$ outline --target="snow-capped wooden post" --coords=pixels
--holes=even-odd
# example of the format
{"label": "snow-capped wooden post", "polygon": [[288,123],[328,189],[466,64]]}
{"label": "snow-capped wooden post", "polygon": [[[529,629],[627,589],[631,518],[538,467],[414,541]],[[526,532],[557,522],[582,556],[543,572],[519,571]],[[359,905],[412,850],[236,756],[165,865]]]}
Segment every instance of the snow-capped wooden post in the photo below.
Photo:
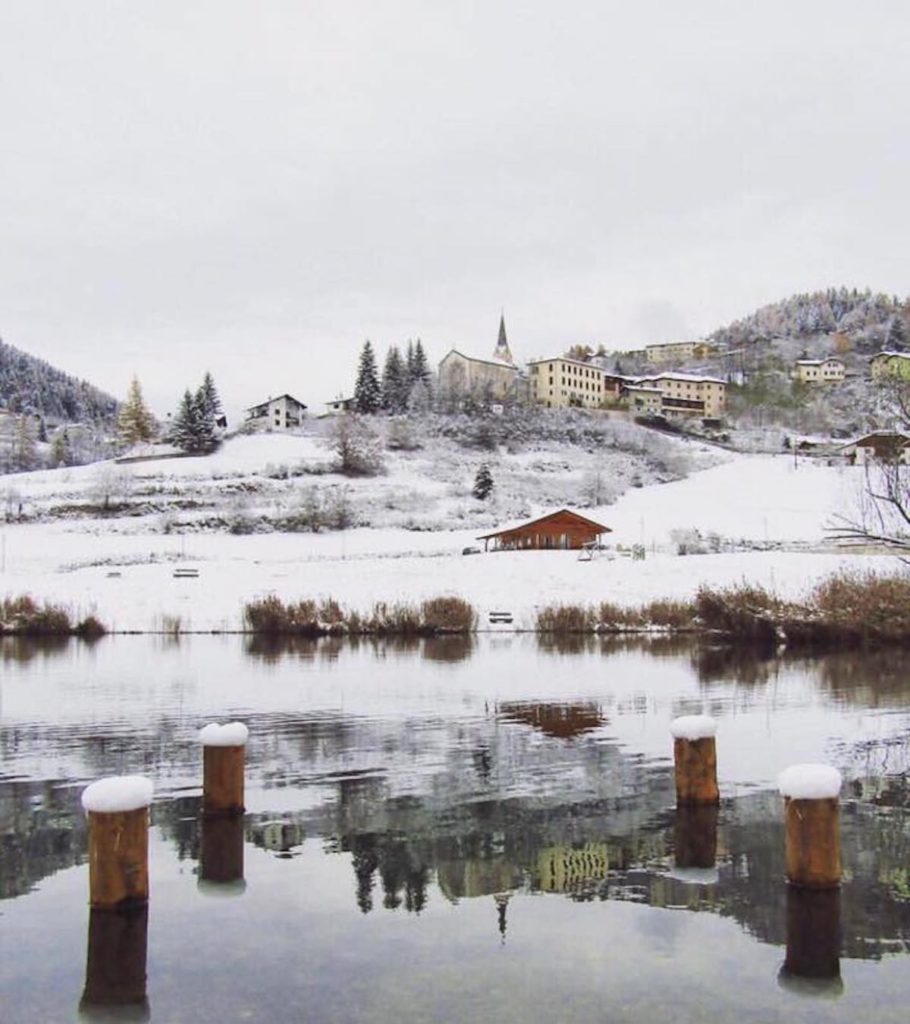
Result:
{"label": "snow-capped wooden post", "polygon": [[[139,1012],[128,1019],[149,1020],[146,986],[148,909],[147,904],[116,912],[90,910],[85,985],[80,1005],[80,1017],[92,1019],[92,1007],[130,1006],[139,1008]],[[111,1020],[110,1011],[99,1011],[99,1019]]]}
{"label": "snow-capped wooden post", "polygon": [[789,886],[787,894],[786,959],[779,973],[779,983],[785,987],[794,987],[801,991],[837,995],[842,991],[839,960],[841,935],[841,894],[837,888],[817,891]]}
{"label": "snow-capped wooden post", "polygon": [[780,793],[785,799],[786,831],[786,868],[788,881],[791,885],[813,889],[831,889],[840,885],[842,871],[840,851],[839,808],[838,799],[842,782],[840,773],[831,766],[820,764],[798,764],[790,767],[780,774],[778,781]]}
{"label": "snow-capped wooden post", "polygon": [[242,814],[244,810],[244,790],[245,746],[248,736],[248,729],[243,723],[234,722],[223,725],[212,723],[201,729],[198,735],[204,751],[203,812],[207,815],[221,815]]}
{"label": "snow-capped wooden post", "polygon": [[715,733],[716,735],[716,720],[704,714],[678,717],[671,722],[671,733],[674,738],[674,755],[677,804],[715,804],[719,802],[719,792],[717,782]]}
{"label": "snow-capped wooden post", "polygon": [[89,820],[90,905],[96,909],[115,909],[145,903],[149,896],[148,853],[149,808],[153,792],[152,781],[140,776],[121,776],[104,778],[88,786],[82,794],[82,803]]}

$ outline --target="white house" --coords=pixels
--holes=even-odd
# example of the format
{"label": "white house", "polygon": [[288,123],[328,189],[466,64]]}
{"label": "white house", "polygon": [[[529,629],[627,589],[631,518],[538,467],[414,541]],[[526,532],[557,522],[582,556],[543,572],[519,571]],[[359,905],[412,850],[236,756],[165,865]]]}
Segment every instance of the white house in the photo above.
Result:
{"label": "white house", "polygon": [[246,421],[260,424],[264,429],[281,430],[287,430],[301,425],[305,416],[307,406],[288,394],[284,394],[275,398],[270,398],[265,402],[250,408],[246,410]]}

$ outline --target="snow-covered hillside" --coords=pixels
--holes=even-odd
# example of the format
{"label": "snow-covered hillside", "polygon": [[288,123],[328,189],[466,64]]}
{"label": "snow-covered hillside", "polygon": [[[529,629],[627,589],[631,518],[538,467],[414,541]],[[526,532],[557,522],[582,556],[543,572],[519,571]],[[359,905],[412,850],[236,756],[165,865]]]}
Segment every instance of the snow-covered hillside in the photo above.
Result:
{"label": "snow-covered hillside", "polygon": [[[486,454],[499,492],[488,503],[469,497],[474,471],[482,458],[443,438],[417,451],[388,453],[385,475],[348,482],[326,471],[332,455],[317,436],[260,435],[233,439],[214,456],[51,471],[13,477],[17,492],[11,518],[2,528],[2,595],[28,594],[68,605],[79,616],[93,612],[107,625],[118,630],[191,629],[239,629],[245,601],[273,592],[286,599],[332,596],[351,609],[368,610],[375,601],[415,601],[442,594],[462,595],[480,610],[511,609],[520,628],[532,626],[535,607],[558,602],[613,601],[628,605],[659,597],[690,597],[701,583],[724,585],[748,579],[794,596],[819,578],[843,567],[895,568],[893,559],[837,553],[825,544],[825,528],[837,514],[850,510],[862,481],[862,471],[783,456],[731,456],[719,464],[716,453],[660,437],[661,457],[707,466],[683,479],[658,484],[652,455],[592,450],[567,443]],[[587,478],[598,472],[624,493],[615,502],[590,505],[585,513],[611,527],[610,548],[589,562],[568,551],[462,554],[464,548],[478,546],[477,535],[517,515],[537,515],[561,505],[575,505]],[[249,522],[277,515],[313,485],[350,488],[350,504],[375,525],[322,532],[228,532],[224,524],[238,507]],[[716,553],[679,556],[679,540],[696,530]],[[106,489],[128,514],[97,515],[99,496]],[[175,578],[177,565],[198,568],[199,578]],[[645,546],[644,561],[627,557],[632,544]],[[119,490],[98,483],[105,474],[115,474]],[[650,481],[628,486],[635,473],[648,473]]]}

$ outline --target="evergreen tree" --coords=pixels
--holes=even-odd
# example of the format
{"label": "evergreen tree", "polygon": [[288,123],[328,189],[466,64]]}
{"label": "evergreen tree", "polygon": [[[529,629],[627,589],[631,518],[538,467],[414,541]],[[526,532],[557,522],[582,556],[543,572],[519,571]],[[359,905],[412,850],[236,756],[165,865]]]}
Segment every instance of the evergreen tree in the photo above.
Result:
{"label": "evergreen tree", "polygon": [[903,320],[899,314],[892,319],[890,324],[887,339],[888,348],[894,350],[902,350],[906,340],[906,332]]}
{"label": "evergreen tree", "polygon": [[155,433],[156,424],[153,416],[145,404],[138,378],[133,376],[126,398],[121,407],[118,419],[118,432],[121,442],[126,445],[130,445],[151,440]]}
{"label": "evergreen tree", "polygon": [[419,337],[413,347],[413,353],[410,370],[410,382],[412,387],[418,384],[424,384],[429,388],[431,385],[431,375],[424,350]]}
{"label": "evergreen tree", "polygon": [[203,450],[203,432],[201,428],[201,421],[199,404],[193,394],[187,389],[184,393],[179,409],[174,419],[170,438],[173,444],[187,452],[197,453]]}
{"label": "evergreen tree", "polygon": [[360,357],[357,377],[354,390],[354,402],[357,412],[364,414],[374,413],[380,408],[381,398],[381,387],[378,377],[375,358],[371,344],[368,339],[364,344]]}
{"label": "evergreen tree", "polygon": [[486,499],[492,491],[494,486],[494,482],[491,473],[487,464],[483,463],[479,468],[475,477],[472,493],[475,498],[482,501]]}
{"label": "evergreen tree", "polygon": [[203,381],[198,393],[200,404],[206,416],[211,418],[213,425],[217,425],[218,419],[224,416],[219,396],[211,373],[206,371]]}
{"label": "evergreen tree", "polygon": [[37,466],[36,433],[31,416],[25,414],[18,417],[16,432],[12,452],[12,469],[19,471],[28,471],[33,469]]}
{"label": "evergreen tree", "polygon": [[405,367],[397,346],[392,345],[388,351],[382,377],[381,394],[381,404],[383,409],[392,413],[400,413],[406,408],[408,388],[408,382],[405,375]]}

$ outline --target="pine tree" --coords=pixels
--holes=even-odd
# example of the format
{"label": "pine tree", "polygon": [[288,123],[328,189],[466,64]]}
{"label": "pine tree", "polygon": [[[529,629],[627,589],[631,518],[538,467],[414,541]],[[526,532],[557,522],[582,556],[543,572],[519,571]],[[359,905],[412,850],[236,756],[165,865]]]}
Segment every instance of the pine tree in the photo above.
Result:
{"label": "pine tree", "polygon": [[374,413],[380,408],[381,398],[381,388],[377,373],[376,362],[371,343],[368,339],[364,344],[360,357],[357,377],[354,390],[354,402],[357,412],[364,414]]}
{"label": "pine tree", "polygon": [[479,468],[476,474],[472,491],[472,495],[479,500],[483,501],[489,496],[493,489],[494,483],[491,473],[487,464],[483,463]]}
{"label": "pine tree", "polygon": [[152,414],[145,404],[138,378],[133,376],[126,398],[121,407],[118,420],[118,433],[122,444],[129,445],[149,441],[154,437],[156,425]]}
{"label": "pine tree", "polygon": [[179,409],[174,419],[170,438],[173,444],[187,452],[197,453],[203,450],[203,445],[199,404],[188,388],[184,393]]}
{"label": "pine tree", "polygon": [[199,390],[198,395],[204,413],[212,419],[213,424],[217,425],[218,419],[223,416],[223,412],[219,396],[211,373],[207,371]]}
{"label": "pine tree", "polygon": [[30,415],[22,414],[18,419],[12,454],[12,466],[14,470],[23,471],[34,469],[37,464],[36,439],[36,433]]}
{"label": "pine tree", "polygon": [[392,345],[388,351],[382,377],[381,394],[381,404],[383,409],[392,413],[399,413],[405,410],[407,400],[408,384],[405,374],[405,367],[397,346]]}
{"label": "pine tree", "polygon": [[418,338],[413,348],[413,355],[410,372],[410,381],[412,386],[419,384],[426,384],[429,388],[431,385],[431,376],[424,350],[420,339]]}

